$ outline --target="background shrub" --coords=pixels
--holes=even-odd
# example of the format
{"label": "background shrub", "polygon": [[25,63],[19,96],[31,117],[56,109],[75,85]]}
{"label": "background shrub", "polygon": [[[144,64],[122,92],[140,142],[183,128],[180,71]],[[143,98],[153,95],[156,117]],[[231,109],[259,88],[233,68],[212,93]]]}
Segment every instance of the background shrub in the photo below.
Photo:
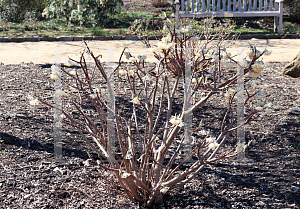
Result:
{"label": "background shrub", "polygon": [[[9,21],[15,21],[19,22],[25,19],[27,14],[27,18],[29,14],[29,13],[34,14],[34,17],[37,18],[41,17],[41,15],[44,9],[51,1],[52,0],[0,0],[0,17],[2,20]],[[18,6],[14,8],[10,5],[15,2]]]}
{"label": "background shrub", "polygon": [[[123,4],[122,0],[64,0],[0,0],[0,16],[1,20],[13,22],[12,21],[20,22],[29,18],[30,19],[39,20],[43,19],[42,13],[47,18],[64,18],[70,23],[74,25],[95,26],[108,26],[112,24],[115,20],[114,15],[121,12],[121,7]],[[14,7],[10,5],[15,2],[18,6]]]}
{"label": "background shrub", "polygon": [[66,18],[70,24],[76,25],[93,26],[99,25],[97,26],[109,26],[114,20],[114,15],[119,12],[120,14],[121,10],[119,9],[122,5],[122,0],[106,0],[102,1],[96,0],[87,0],[83,1],[83,0],[79,1],[79,5],[76,0],[75,2],[72,0],[57,0],[51,2],[43,12],[47,13],[49,18],[62,17]]}
{"label": "background shrub", "polygon": [[290,17],[292,22],[299,23],[300,23],[300,0],[285,0],[284,3],[284,7],[288,10],[289,14]]}

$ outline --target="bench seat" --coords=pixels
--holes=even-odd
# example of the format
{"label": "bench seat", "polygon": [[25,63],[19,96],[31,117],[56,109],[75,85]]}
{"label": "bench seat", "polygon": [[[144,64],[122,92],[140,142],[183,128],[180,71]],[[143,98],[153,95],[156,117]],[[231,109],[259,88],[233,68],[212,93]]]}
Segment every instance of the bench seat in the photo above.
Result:
{"label": "bench seat", "polygon": [[176,14],[175,14],[177,25],[180,18],[192,18],[217,17],[274,17],[274,32],[278,29],[278,34],[281,35],[282,31],[283,9],[283,0],[265,0],[181,0],[181,2],[178,0],[175,1],[176,9]]}

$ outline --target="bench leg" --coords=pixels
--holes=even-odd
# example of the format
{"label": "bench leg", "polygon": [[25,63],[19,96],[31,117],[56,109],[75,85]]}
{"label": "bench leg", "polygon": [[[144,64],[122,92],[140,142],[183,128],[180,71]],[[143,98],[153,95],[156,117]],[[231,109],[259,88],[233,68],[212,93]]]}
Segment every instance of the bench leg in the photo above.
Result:
{"label": "bench leg", "polygon": [[280,16],[279,17],[279,24],[278,31],[279,37],[282,33],[282,29],[283,21],[283,2],[280,2],[279,5]]}
{"label": "bench leg", "polygon": [[276,32],[278,27],[278,19],[280,19],[276,16],[274,16],[274,32]]}
{"label": "bench leg", "polygon": [[279,18],[279,24],[278,31],[279,37],[282,33],[282,29],[283,25],[282,21],[283,23],[283,19],[281,15]]}

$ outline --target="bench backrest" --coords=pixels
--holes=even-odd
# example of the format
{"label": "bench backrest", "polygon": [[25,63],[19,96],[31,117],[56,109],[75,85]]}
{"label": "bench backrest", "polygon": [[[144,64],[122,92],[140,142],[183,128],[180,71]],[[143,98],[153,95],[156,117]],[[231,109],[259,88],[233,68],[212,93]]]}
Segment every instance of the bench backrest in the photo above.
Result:
{"label": "bench backrest", "polygon": [[185,0],[181,0],[180,7],[180,11],[183,12],[187,13],[208,12],[236,12],[257,11],[277,11],[279,10],[278,5],[274,0]]}

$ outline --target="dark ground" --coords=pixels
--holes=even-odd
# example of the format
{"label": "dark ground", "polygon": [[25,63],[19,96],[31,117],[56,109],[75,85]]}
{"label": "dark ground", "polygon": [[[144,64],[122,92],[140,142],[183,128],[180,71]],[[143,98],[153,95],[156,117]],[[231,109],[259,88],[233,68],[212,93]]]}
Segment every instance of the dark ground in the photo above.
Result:
{"label": "dark ground", "polygon": [[[54,155],[53,140],[53,111],[42,104],[34,111],[29,105],[27,95],[31,92],[44,92],[46,98],[51,99],[53,95],[53,82],[49,77],[51,72],[50,67],[24,63],[20,65],[0,65],[0,134],[1,140],[0,165],[0,208],[124,208],[139,208],[138,204],[132,203],[116,193],[109,191],[97,186],[91,179],[101,181],[97,173],[107,173],[93,166],[85,167],[82,162],[88,159],[86,151],[91,151],[77,132],[66,127],[62,130],[64,163],[56,163],[52,160]],[[300,114],[291,114],[291,110],[298,109],[300,112],[300,80],[280,75],[282,68],[286,63],[270,63],[268,68],[262,74],[263,81],[262,86],[266,93],[266,99],[271,102],[275,101],[280,103],[281,107],[273,113],[246,126],[246,141],[253,140],[249,148],[246,152],[246,162],[241,162],[232,159],[219,162],[206,168],[190,183],[184,187],[166,194],[163,205],[156,206],[156,208],[300,208]],[[169,10],[169,6],[164,8],[155,8],[147,1],[132,1],[129,10],[154,10],[158,12],[162,10]],[[199,112],[208,116],[204,121],[204,125],[210,126],[216,110],[213,102],[205,105]]]}
{"label": "dark ground", "polygon": [[[97,173],[101,172],[104,176],[106,171],[100,170],[94,166],[85,167],[82,162],[89,158],[85,151],[91,151],[77,132],[63,125],[63,153],[65,162],[60,164],[53,162],[53,111],[43,105],[39,105],[35,111],[29,106],[27,94],[33,91],[37,93],[45,92],[44,97],[50,100],[53,95],[53,82],[49,77],[51,70],[49,65],[24,64],[18,65],[2,65],[0,73],[1,84],[0,91],[1,96],[0,111],[0,134],[2,141],[1,145],[0,162],[0,208],[139,208],[138,204],[129,202],[120,195],[97,186],[91,179],[101,181]],[[246,126],[246,141],[253,140],[246,154],[247,162],[241,162],[232,159],[221,161],[204,169],[193,181],[184,187],[168,193],[164,198],[164,204],[155,208],[300,208],[300,115],[291,114],[291,110],[300,109],[300,79],[280,75],[282,68],[286,63],[269,63],[268,69],[264,70],[261,77],[266,99],[270,102],[279,102],[281,106],[278,110]],[[204,125],[213,128],[214,119],[214,102],[208,102],[199,112],[208,116],[204,121]]]}

